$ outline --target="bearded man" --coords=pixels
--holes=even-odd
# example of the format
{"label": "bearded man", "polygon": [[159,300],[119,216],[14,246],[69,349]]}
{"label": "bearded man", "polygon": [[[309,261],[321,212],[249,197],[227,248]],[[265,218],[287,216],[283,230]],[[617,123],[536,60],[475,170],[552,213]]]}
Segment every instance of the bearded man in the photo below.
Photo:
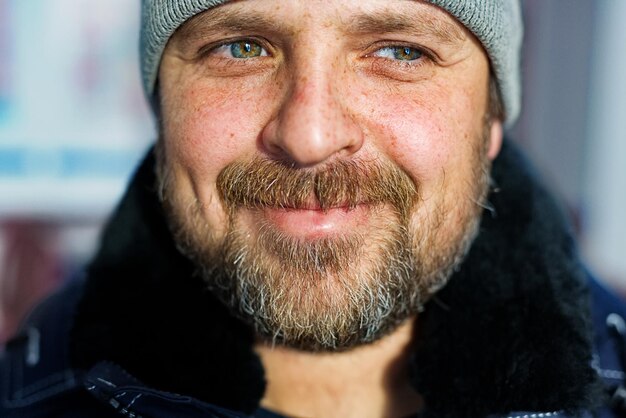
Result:
{"label": "bearded man", "polygon": [[[99,253],[80,279],[37,309],[5,354],[2,365],[2,416],[255,417],[547,417],[582,416],[593,410],[613,417],[604,403],[611,394],[616,412],[623,407],[619,355],[610,343],[620,340],[624,308],[587,276],[559,210],[531,174],[523,158],[503,136],[503,126],[515,121],[520,107],[519,55],[522,33],[519,3],[514,0],[193,0],[143,0],[142,67],[146,92],[158,117],[160,136],[153,151],[146,157],[104,233]],[[593,315],[602,324],[592,333],[588,294],[593,296]]]}

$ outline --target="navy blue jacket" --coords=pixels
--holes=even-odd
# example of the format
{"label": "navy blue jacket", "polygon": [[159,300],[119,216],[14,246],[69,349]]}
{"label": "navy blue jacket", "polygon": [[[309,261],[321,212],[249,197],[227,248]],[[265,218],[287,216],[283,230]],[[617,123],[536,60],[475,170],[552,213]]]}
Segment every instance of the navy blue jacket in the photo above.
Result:
{"label": "navy blue jacket", "polygon": [[[276,415],[258,408],[265,389],[264,370],[253,349],[253,331],[218,302],[194,273],[193,264],[178,252],[168,229],[154,187],[154,159],[151,153],[142,164],[118,209],[105,229],[99,251],[82,278],[75,280],[36,309],[0,357],[0,417],[267,417]],[[592,410],[602,418],[626,416],[626,390],[624,375],[626,356],[626,308],[621,301],[598,284],[580,264],[573,239],[554,202],[535,179],[522,156],[507,142],[494,165],[493,178],[499,189],[489,196],[494,209],[483,214],[480,233],[462,266],[419,316],[420,331],[409,367],[412,383],[425,401],[424,418],[493,417],[545,417],[586,416]]]}

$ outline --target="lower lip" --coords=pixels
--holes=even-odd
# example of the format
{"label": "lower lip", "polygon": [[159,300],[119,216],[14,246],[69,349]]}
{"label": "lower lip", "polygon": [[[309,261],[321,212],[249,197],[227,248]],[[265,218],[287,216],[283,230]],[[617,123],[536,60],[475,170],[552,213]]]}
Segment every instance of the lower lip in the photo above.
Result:
{"label": "lower lip", "polygon": [[265,221],[270,223],[285,233],[294,236],[305,238],[319,238],[340,233],[347,233],[364,224],[368,218],[368,207],[365,205],[358,205],[354,208],[335,208],[324,211],[320,210],[296,209],[267,209],[262,212]]}

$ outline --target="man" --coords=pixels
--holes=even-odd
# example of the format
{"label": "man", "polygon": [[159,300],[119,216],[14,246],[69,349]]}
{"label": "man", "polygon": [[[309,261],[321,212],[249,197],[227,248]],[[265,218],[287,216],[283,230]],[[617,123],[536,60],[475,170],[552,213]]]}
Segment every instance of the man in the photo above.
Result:
{"label": "man", "polygon": [[17,339],[8,346],[2,365],[2,416],[257,417],[303,416],[310,417],[545,417],[582,416],[595,411],[610,417],[609,394],[617,414],[623,405],[620,343],[624,343],[623,307],[590,279],[578,260],[572,239],[555,205],[531,175],[521,155],[502,137],[503,125],[515,121],[520,103],[518,68],[521,25],[517,1],[297,0],[188,1],[147,0],[143,1],[142,60],[145,87],[160,121],[160,136],[153,153],[147,156],[105,231],[99,252],[84,276],[36,310]]}

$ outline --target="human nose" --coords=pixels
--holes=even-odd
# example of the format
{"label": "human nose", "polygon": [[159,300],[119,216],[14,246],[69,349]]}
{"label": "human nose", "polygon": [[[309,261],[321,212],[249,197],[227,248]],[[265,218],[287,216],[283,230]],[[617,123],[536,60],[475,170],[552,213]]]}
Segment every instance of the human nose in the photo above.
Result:
{"label": "human nose", "polygon": [[292,80],[288,93],[281,104],[277,114],[265,127],[262,134],[262,140],[266,151],[275,158],[286,159],[301,167],[308,167],[322,163],[335,157],[352,155],[360,149],[363,143],[363,133],[345,105],[345,97],[342,98],[334,83],[343,83],[334,78],[330,72],[310,71]]}

